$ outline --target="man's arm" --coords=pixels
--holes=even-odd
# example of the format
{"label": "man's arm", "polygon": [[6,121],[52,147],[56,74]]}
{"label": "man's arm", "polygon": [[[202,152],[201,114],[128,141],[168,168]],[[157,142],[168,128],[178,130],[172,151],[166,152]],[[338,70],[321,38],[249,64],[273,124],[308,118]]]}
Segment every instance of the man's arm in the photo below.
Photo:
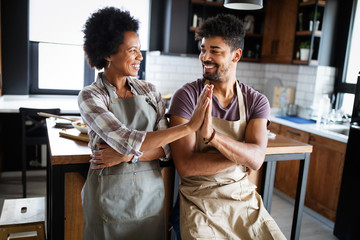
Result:
{"label": "man's arm", "polygon": [[[211,142],[213,146],[217,148],[221,153],[198,153],[194,152],[195,140],[195,133],[187,136],[172,143],[171,146],[172,154],[175,165],[180,176],[187,176],[210,175],[215,174],[235,164],[241,164],[255,170],[259,169],[263,163],[267,144],[267,138],[266,119],[251,119],[247,125],[245,135],[245,142],[239,142],[217,132]],[[172,115],[170,119],[170,126],[182,124],[188,121],[187,119]]]}
{"label": "man's arm", "polygon": [[236,164],[240,164],[255,170],[259,169],[264,161],[268,138],[267,135],[267,119],[260,118],[256,119],[251,119],[248,123],[246,127],[245,134],[245,142],[241,142],[230,138],[222,134],[217,132],[213,136],[214,130],[212,124],[212,101],[207,109],[203,124],[200,130],[201,135],[206,139],[211,139],[211,144],[221,153],[228,159],[236,163]]}
{"label": "man's arm", "polygon": [[[235,165],[235,163],[227,159],[220,153],[198,153],[194,152],[196,137],[195,133],[192,133],[170,144],[172,155],[176,168],[178,172],[181,177],[189,176],[210,175],[215,174],[231,166]],[[179,116],[171,115],[170,120],[170,125],[171,127],[182,124],[188,122],[188,120]]]}
{"label": "man's arm", "polygon": [[246,127],[245,136],[245,142],[240,142],[230,138],[222,134],[217,132],[211,142],[213,146],[219,150],[226,158],[238,164],[244,165],[254,170],[258,170],[260,168],[264,161],[267,143],[267,119],[253,119],[248,122]]}

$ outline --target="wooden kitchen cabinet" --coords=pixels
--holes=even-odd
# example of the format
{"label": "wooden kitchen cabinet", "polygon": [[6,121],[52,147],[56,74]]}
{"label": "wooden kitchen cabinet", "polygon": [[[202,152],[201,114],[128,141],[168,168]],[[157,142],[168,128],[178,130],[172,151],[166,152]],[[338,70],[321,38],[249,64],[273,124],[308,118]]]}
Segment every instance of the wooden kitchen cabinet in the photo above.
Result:
{"label": "wooden kitchen cabinet", "polygon": [[271,122],[267,129],[271,131],[270,132],[277,134],[280,134],[280,131],[281,125],[273,122]]}
{"label": "wooden kitchen cabinet", "polygon": [[[278,162],[276,168],[275,187],[288,195],[293,198],[295,198],[298,175],[300,163],[300,161],[285,161],[281,162]],[[290,138],[304,143],[308,143],[309,133],[296,129],[282,125],[280,129],[280,135],[282,135]],[[310,163],[311,165],[311,160]]]}
{"label": "wooden kitchen cabinet", "polygon": [[[279,134],[305,143],[311,144],[314,147],[310,157],[310,162],[305,200],[305,205],[314,211],[327,218],[333,221],[335,220],[340,188],[346,149],[346,143],[344,143],[317,135],[289,127],[280,124],[272,123],[269,127],[273,125],[272,129],[276,129],[273,132],[279,131]],[[283,162],[278,162],[276,168],[276,173],[274,187],[289,196],[295,199],[298,172],[299,170],[299,161],[285,161]]]}
{"label": "wooden kitchen cabinet", "polygon": [[335,221],[337,207],[345,157],[346,147],[346,143],[344,143],[312,134],[310,133],[309,144],[313,145],[313,150],[311,157],[308,178],[308,182],[305,201],[305,205],[324,216],[333,221]]}
{"label": "wooden kitchen cabinet", "polygon": [[298,3],[296,0],[267,0],[266,3],[266,9],[264,31],[262,47],[261,62],[272,63],[291,64],[292,60],[292,54],[293,50],[295,33],[296,25],[296,19]]}

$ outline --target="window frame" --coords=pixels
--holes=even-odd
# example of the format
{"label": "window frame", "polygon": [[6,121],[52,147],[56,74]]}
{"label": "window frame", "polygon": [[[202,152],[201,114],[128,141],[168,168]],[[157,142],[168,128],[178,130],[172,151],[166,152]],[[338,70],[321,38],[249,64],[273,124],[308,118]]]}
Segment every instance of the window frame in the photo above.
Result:
{"label": "window frame", "polygon": [[[355,16],[356,12],[356,8],[358,0],[353,0],[352,2],[351,15],[349,23],[349,29],[348,34],[346,40],[346,46],[345,53],[342,66],[339,67],[339,77],[336,82],[335,88],[335,92],[338,93],[346,93],[355,94],[355,88],[356,84],[352,83],[346,83],[346,78],[347,70],[349,62],[350,48],[351,44],[352,34],[354,27]],[[359,15],[360,17],[360,13],[358,13]]]}
{"label": "window frame", "polygon": [[[29,88],[30,94],[43,94],[66,95],[77,95],[81,91],[79,90],[72,90],[50,89],[41,89],[37,86],[39,85],[38,78],[38,67],[39,59],[38,55],[39,51],[39,42],[29,41],[29,56],[30,60],[29,65],[29,72],[30,84]],[[84,58],[84,87],[91,84],[94,80],[95,76],[95,70],[90,68],[88,64],[85,55]]]}

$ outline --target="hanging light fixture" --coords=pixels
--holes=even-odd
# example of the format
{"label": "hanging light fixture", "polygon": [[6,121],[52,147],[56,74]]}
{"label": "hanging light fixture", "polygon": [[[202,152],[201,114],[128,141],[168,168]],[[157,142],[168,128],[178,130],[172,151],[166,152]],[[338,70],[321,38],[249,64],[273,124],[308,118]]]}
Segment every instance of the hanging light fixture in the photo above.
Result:
{"label": "hanging light fixture", "polygon": [[232,9],[241,10],[255,10],[263,8],[263,0],[225,0],[224,3],[224,7]]}

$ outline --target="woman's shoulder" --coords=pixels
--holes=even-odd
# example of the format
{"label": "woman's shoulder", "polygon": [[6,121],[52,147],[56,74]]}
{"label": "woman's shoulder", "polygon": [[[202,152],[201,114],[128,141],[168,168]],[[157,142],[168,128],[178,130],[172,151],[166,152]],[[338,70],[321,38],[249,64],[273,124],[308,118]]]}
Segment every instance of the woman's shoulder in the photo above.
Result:
{"label": "woman's shoulder", "polygon": [[139,93],[143,93],[156,92],[156,88],[155,85],[149,82],[144,80],[140,80],[136,78],[132,78],[128,77],[129,81],[133,86]]}

